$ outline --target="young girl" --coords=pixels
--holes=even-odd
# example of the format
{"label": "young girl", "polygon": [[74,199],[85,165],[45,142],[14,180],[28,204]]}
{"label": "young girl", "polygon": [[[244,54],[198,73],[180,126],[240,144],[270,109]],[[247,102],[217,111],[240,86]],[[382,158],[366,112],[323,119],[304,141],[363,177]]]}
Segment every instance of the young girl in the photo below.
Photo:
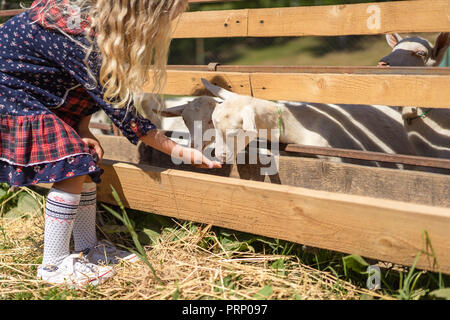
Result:
{"label": "young girl", "polygon": [[[141,88],[149,79],[149,70],[153,71],[156,94],[164,82],[170,35],[171,21],[187,9],[187,0],[36,0],[29,10],[7,21],[0,29],[0,182],[6,182],[13,186],[23,186],[41,183],[54,183],[47,199],[45,212],[44,251],[42,264],[38,268],[38,278],[54,284],[66,283],[73,286],[94,285],[101,283],[113,275],[113,267],[105,265],[117,263],[120,259],[135,260],[136,256],[115,248],[110,242],[97,240],[95,228],[96,202],[96,185],[100,180],[101,170],[98,166],[104,152],[98,141],[88,129],[91,114],[100,109],[106,112],[113,122],[134,145],[140,140],[146,144],[167,154],[180,158],[189,163],[201,163],[200,167],[213,168],[220,167],[219,163],[210,161],[198,151],[178,145],[157,130],[153,124],[139,115]],[[73,234],[75,254],[69,252],[69,242]]]}

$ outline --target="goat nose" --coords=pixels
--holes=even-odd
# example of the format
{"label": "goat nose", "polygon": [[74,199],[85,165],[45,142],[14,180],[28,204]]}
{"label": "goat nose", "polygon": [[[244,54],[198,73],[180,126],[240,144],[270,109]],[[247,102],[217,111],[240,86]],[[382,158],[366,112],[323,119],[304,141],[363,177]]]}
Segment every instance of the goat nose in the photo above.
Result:
{"label": "goat nose", "polygon": [[383,61],[379,61],[377,66],[380,67],[389,67],[389,64],[387,62]]}

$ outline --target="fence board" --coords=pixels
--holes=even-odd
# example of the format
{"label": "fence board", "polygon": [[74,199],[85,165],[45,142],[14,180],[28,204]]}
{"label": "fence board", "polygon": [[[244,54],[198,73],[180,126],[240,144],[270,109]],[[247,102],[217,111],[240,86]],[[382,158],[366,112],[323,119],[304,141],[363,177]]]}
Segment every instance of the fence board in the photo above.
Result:
{"label": "fence board", "polygon": [[265,65],[223,65],[216,63],[212,63],[209,65],[168,65],[167,70],[188,71],[203,71],[232,72],[255,73],[265,72],[268,73],[325,73],[348,74],[366,74],[370,75],[379,74],[390,75],[388,74],[403,75],[445,75],[450,76],[450,68],[446,67],[396,67],[382,68],[375,66],[297,66],[293,65],[289,66]]}
{"label": "fence board", "polygon": [[243,37],[247,35],[247,28],[248,10],[244,9],[245,10],[231,10],[209,11],[186,12],[178,19],[173,23],[173,38],[200,38],[223,37]]}
{"label": "fence board", "polygon": [[327,36],[388,33],[393,32],[433,32],[450,31],[450,0],[437,0],[427,1],[407,1],[326,6],[264,9],[249,10],[249,29],[248,36],[261,37],[288,36]]}
{"label": "fence board", "polygon": [[433,108],[448,108],[450,93],[450,76],[432,76],[384,75],[361,75],[355,74],[351,75],[329,74],[281,74],[259,73],[250,75],[253,96],[269,99],[282,99],[298,101],[351,104],[372,104],[396,106],[419,106]]}
{"label": "fence board", "polygon": [[[296,36],[327,36],[365,34],[379,34],[393,32],[437,32],[450,31],[450,0],[420,1],[407,1],[345,5],[298,7],[228,10],[188,12],[182,14],[179,19],[175,20],[173,29],[175,38],[243,37],[273,37]],[[1,11],[0,16],[10,16],[23,12],[23,9]],[[228,1],[204,0],[192,0],[191,3],[223,2]]]}
{"label": "fence board", "polygon": [[[295,242],[331,250],[361,255],[366,257],[408,265],[412,264],[418,252],[426,248],[423,231],[427,231],[442,272],[450,273],[450,240],[448,236],[450,225],[450,209],[336,193],[312,190],[295,187],[221,177],[197,173],[139,165],[116,163],[105,160],[102,165],[105,172],[99,190],[98,199],[103,202],[116,204],[111,194],[110,184],[114,186],[127,207],[161,214],[172,217],[210,224],[241,231]],[[432,260],[423,253],[416,267],[437,271]]]}
{"label": "fence board", "polygon": [[350,194],[402,201],[450,208],[450,176],[443,174],[435,174],[410,170],[394,170],[395,165],[383,168],[358,165],[347,163],[338,163],[325,160],[295,156],[291,153],[282,152],[278,159],[278,174],[270,176],[261,173],[261,168],[266,168],[271,165],[258,163],[254,164],[225,165],[220,169],[198,169],[188,165],[174,165],[170,157],[140,142],[136,145],[132,145],[125,137],[99,135],[98,138],[105,152],[104,158],[117,161],[128,162],[135,164],[145,164],[160,167],[191,171],[241,179],[267,182],[333,192],[339,192]]}
{"label": "fence board", "polygon": [[344,5],[297,7],[273,8],[258,9],[190,12],[184,13],[174,24],[174,38],[240,37],[274,37],[297,36],[329,36],[382,34],[393,32],[439,32],[450,31],[450,0],[421,1],[409,1],[374,3]]}
{"label": "fence board", "polygon": [[[170,70],[169,69],[167,83],[163,93],[175,95],[189,95],[193,96],[206,95],[210,94],[204,87],[200,78],[204,78],[215,84],[237,93],[247,95],[252,95],[250,81],[248,73],[230,73],[226,72],[222,73],[208,72],[198,72],[184,71]],[[143,90],[147,92],[152,92],[152,80],[146,85],[144,86]]]}
{"label": "fence board", "polygon": [[[239,94],[252,95],[259,98],[273,100],[283,99],[285,100],[324,103],[361,104],[373,104],[399,106],[421,106],[431,108],[449,108],[448,102],[450,97],[450,76],[415,75],[375,74],[339,74],[297,73],[267,73],[263,72],[253,73],[214,72],[198,71],[168,70],[168,81],[164,93],[166,94],[195,96],[209,94],[201,82],[202,77],[217,85]],[[151,91],[152,84],[150,83],[144,87],[144,91]]]}

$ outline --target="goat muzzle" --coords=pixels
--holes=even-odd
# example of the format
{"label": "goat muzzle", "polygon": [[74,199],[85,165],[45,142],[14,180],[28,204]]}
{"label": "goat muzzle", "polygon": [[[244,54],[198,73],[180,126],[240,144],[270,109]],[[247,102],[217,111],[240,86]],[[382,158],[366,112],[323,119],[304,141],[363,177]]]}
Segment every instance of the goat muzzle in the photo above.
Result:
{"label": "goat muzzle", "polygon": [[390,66],[387,62],[383,61],[379,61],[377,67],[388,67]]}

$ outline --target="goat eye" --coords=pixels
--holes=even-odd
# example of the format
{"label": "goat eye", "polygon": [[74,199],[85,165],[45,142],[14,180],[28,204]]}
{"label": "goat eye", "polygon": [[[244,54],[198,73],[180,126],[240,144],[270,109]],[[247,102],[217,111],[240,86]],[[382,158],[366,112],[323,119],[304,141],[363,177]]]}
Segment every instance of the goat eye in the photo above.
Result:
{"label": "goat eye", "polygon": [[426,55],[427,54],[423,51],[417,51],[416,54],[417,55],[421,57],[425,57]]}

